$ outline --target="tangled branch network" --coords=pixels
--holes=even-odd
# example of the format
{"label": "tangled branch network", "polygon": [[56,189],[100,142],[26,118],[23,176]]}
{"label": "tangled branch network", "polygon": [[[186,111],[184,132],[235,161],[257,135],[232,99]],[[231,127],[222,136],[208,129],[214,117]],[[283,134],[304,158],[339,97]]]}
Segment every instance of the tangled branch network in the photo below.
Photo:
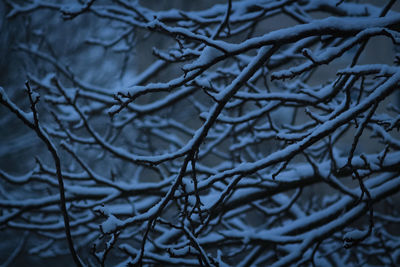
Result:
{"label": "tangled branch network", "polygon": [[[395,266],[400,264],[399,200],[400,180],[400,96],[400,15],[396,1],[380,1],[381,6],[349,1],[326,0],[230,1],[219,4],[203,1],[182,5],[182,9],[160,6],[159,1],[49,1],[41,0],[19,1],[6,0],[4,4],[8,23],[23,23],[25,29],[13,39],[13,52],[21,62],[16,85],[2,84],[0,96],[2,123],[13,120],[18,127],[31,132],[30,141],[37,149],[35,153],[24,152],[16,163],[18,170],[2,165],[0,172],[0,233],[15,241],[1,246],[15,252],[1,256],[2,264],[11,266],[22,254],[26,261],[66,256],[66,260],[79,266],[340,266],[369,264]],[[24,87],[24,97],[17,96]]]}

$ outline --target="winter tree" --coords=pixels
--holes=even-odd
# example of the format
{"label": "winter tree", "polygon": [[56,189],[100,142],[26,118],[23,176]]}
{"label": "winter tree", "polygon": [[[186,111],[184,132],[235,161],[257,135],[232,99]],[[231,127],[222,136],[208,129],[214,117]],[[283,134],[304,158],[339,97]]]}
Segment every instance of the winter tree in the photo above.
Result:
{"label": "winter tree", "polygon": [[0,93],[1,131],[0,209],[1,263],[6,266],[53,259],[68,266],[201,266],[333,266],[362,265],[395,266],[400,264],[399,200],[400,180],[400,110],[399,99],[400,77],[400,14],[394,1],[293,0],[213,1],[174,2],[114,0],[61,1],[39,0],[20,1],[6,0],[2,3],[2,68]]}

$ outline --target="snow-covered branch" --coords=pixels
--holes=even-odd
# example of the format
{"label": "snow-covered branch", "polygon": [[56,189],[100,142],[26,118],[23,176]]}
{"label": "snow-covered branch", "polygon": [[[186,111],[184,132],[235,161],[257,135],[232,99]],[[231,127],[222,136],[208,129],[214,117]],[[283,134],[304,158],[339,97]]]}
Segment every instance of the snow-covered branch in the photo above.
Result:
{"label": "snow-covered branch", "polygon": [[[2,165],[0,172],[0,222],[2,229],[11,233],[25,233],[18,240],[15,253],[1,260],[10,265],[17,254],[28,253],[43,258],[71,254],[76,265],[124,266],[152,265],[218,266],[359,265],[363,264],[396,265],[400,260],[399,236],[392,226],[399,224],[399,210],[395,200],[400,190],[400,110],[399,105],[400,69],[399,63],[400,17],[393,0],[379,6],[343,1],[313,0],[298,1],[288,0],[231,1],[202,8],[160,10],[149,3],[124,0],[106,1],[55,1],[36,0],[27,2],[6,1],[9,21],[25,18],[30,26],[24,37],[16,38],[13,52],[23,59],[23,71],[18,75],[28,93],[19,100],[12,85],[4,84],[0,89],[1,113],[16,119],[1,119],[4,129],[9,123],[31,131],[43,142],[45,150],[36,152],[26,150],[16,163],[18,170]],[[385,51],[385,57],[376,57],[377,50]]]}

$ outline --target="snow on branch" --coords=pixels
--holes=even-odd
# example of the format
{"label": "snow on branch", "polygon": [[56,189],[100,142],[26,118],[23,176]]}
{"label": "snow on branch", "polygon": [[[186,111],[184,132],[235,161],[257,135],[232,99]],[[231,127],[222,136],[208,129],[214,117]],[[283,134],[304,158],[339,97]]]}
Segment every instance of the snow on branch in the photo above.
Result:
{"label": "snow on branch", "polygon": [[[30,29],[15,38],[14,51],[23,62],[17,81],[0,86],[1,126],[5,129],[4,142],[11,142],[22,132],[31,131],[44,145],[34,151],[25,147],[27,142],[18,142],[20,154],[2,153],[18,160],[0,169],[0,223],[3,230],[18,238],[8,246],[16,252],[1,261],[10,266],[20,253],[39,260],[64,255],[72,256],[70,260],[78,266],[221,266],[355,265],[372,264],[396,266],[400,263],[399,236],[392,226],[398,224],[399,208],[395,200],[400,190],[400,109],[399,104],[400,70],[399,62],[400,16],[393,1],[376,5],[344,1],[307,0],[303,1],[283,0],[228,1],[224,4],[201,3],[201,9],[190,2],[184,9],[177,6],[166,9],[157,1],[55,1],[36,0],[27,2],[6,1],[9,23],[25,18]],[[18,92],[18,83],[26,89],[23,99]]]}

